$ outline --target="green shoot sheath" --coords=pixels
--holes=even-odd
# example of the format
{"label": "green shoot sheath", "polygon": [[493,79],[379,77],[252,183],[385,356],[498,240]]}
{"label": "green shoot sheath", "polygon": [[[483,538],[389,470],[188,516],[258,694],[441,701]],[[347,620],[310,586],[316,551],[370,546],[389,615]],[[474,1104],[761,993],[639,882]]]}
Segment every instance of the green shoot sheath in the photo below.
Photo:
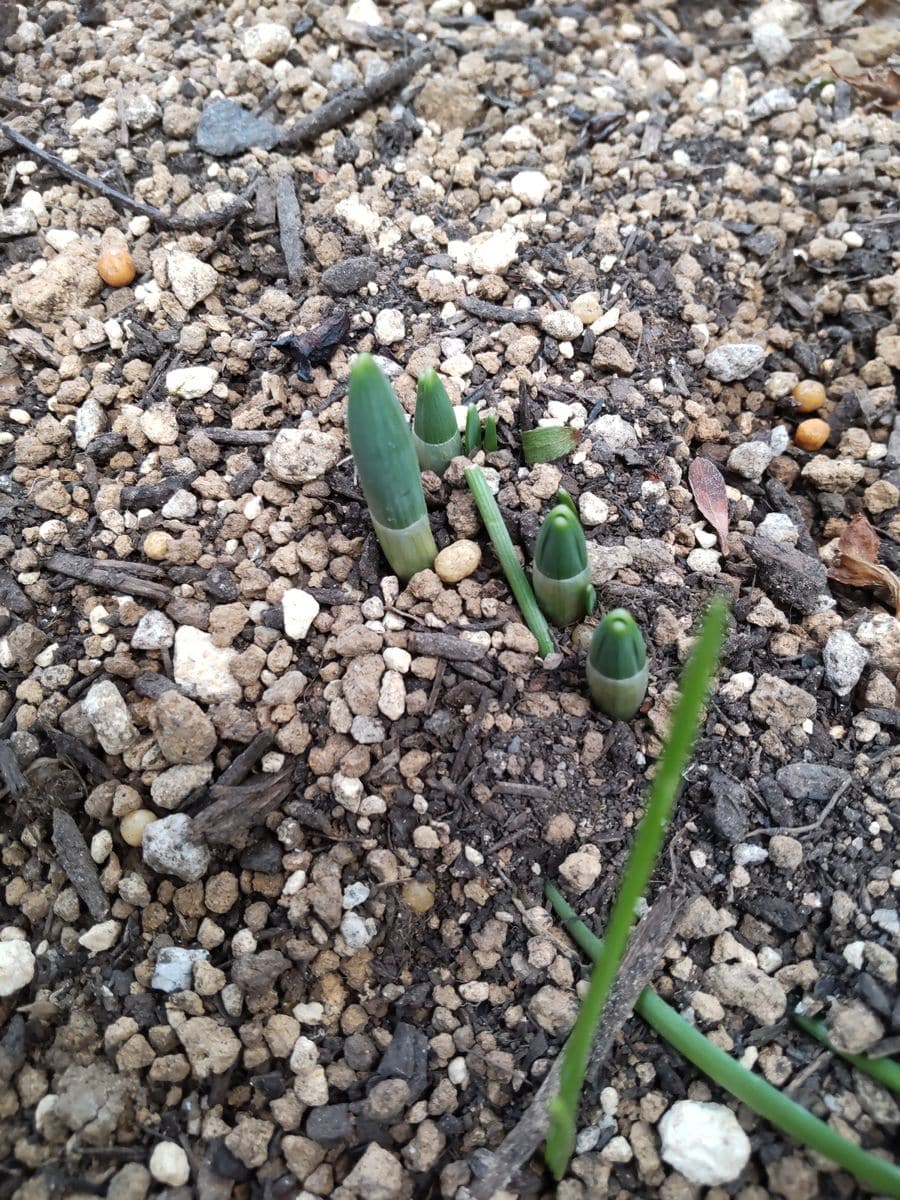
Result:
{"label": "green shoot sheath", "polygon": [[470,455],[482,448],[482,435],[480,417],[475,404],[470,404],[467,409],[465,431],[465,452]]}
{"label": "green shoot sheath", "polygon": [[615,720],[631,720],[645,699],[649,675],[649,669],[643,636],[629,612],[624,609],[615,609],[606,615],[595,628],[586,664],[588,683],[594,703],[606,715]]}
{"label": "green shoot sheath", "polygon": [[347,406],[347,429],[358,476],[380,545],[393,571],[403,580],[432,565],[437,551],[429,524],[412,434],[401,406],[390,384],[370,355],[361,353],[351,370]]}
{"label": "green shoot sheath", "polygon": [[441,477],[452,459],[462,453],[462,440],[458,431],[452,405],[442,381],[434,369],[430,368],[419,377],[417,388],[417,399],[413,430],[413,440],[419,464],[422,470],[430,470]]}
{"label": "green shoot sheath", "polygon": [[547,514],[536,538],[532,576],[534,590],[541,609],[550,620],[559,627],[564,627],[591,614],[596,602],[596,595],[591,583],[584,533],[568,494],[563,492],[560,497],[561,502]]}

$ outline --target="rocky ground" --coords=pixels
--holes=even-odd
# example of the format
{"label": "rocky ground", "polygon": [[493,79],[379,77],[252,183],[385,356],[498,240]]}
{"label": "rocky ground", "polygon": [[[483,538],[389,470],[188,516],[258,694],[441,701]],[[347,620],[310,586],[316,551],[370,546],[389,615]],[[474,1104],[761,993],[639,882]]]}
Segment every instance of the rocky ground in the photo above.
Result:
{"label": "rocky ground", "polygon": [[[586,976],[585,963],[543,905],[549,878],[602,930],[701,603],[716,588],[733,597],[735,625],[656,887],[684,900],[653,985],[714,1040],[853,1140],[891,1153],[900,1114],[891,1095],[798,1032],[786,1015],[796,1002],[825,1016],[837,1044],[887,1055],[898,1048],[899,629],[888,587],[900,563],[900,128],[890,96],[844,82],[897,61],[900,31],[887,6],[853,3],[547,5],[246,3],[0,3],[0,120],[73,166],[154,207],[130,212],[0,134],[0,786],[4,809],[0,951],[0,1197],[470,1197],[560,1050]],[[524,557],[560,484],[578,499],[602,607],[627,604],[645,629],[652,667],[648,703],[633,724],[613,724],[590,709],[584,678],[585,627],[560,636],[559,662],[541,664],[484,536],[457,463],[425,483],[442,560],[404,586],[386,574],[348,456],[342,406],[351,356],[373,350],[410,408],[419,372],[437,366],[454,398],[498,415],[501,447],[484,465]],[[585,1092],[571,1173],[555,1192],[536,1159],[520,1163],[505,1196],[696,1198],[703,1190],[687,1132],[667,1145],[664,1114],[678,1101],[731,1107],[750,1140],[708,1198],[807,1200],[860,1194],[853,1180],[789,1142],[707,1083],[634,1018]],[[423,39],[434,54],[410,80],[334,128],[288,146],[280,132],[343,88],[368,86]],[[876,530],[885,587],[851,587],[827,577],[840,537],[859,514]],[[272,341],[343,313],[350,333],[304,383]],[[729,487],[728,557],[692,501],[687,467],[699,456],[718,464]],[[526,469],[519,434],[539,422],[570,424],[583,438],[567,459]],[[827,438],[798,436],[794,386],[820,382]]]}

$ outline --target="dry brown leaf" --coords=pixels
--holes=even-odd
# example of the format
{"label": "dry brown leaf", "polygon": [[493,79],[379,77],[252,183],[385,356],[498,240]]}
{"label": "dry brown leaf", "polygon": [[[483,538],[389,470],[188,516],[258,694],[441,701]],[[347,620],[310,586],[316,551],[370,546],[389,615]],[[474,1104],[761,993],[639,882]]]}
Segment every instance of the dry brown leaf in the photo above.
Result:
{"label": "dry brown leaf", "polygon": [[689,482],[697,507],[718,535],[724,557],[728,555],[728,505],[724,478],[713,462],[704,458],[697,458],[692,461],[689,471]]}
{"label": "dry brown leaf", "polygon": [[888,568],[877,561],[879,542],[878,535],[864,515],[858,513],[851,520],[841,535],[838,542],[839,564],[828,571],[829,577],[846,584],[859,587],[882,587],[888,590],[895,606],[895,614],[900,618],[900,579]]}
{"label": "dry brown leaf", "polygon": [[885,67],[883,68],[871,68],[851,76],[840,76],[844,81],[863,93],[872,97],[875,103],[890,111],[900,108],[900,72]]}

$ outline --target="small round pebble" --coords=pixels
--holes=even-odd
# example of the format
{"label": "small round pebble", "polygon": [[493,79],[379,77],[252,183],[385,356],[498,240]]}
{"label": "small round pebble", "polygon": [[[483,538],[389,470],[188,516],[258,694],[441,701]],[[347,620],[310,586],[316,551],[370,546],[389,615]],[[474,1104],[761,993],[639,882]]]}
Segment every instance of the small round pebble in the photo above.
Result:
{"label": "small round pebble", "polygon": [[170,551],[173,539],[170,534],[160,530],[154,530],[149,533],[145,539],[143,546],[144,556],[152,560],[160,561],[166,558]]}
{"label": "small round pebble", "polygon": [[769,856],[773,865],[783,870],[795,870],[801,863],[803,859],[803,846],[796,838],[784,835],[773,835],[769,841]]}
{"label": "small round pebble", "polygon": [[433,907],[435,900],[435,888],[433,883],[410,880],[401,888],[401,897],[404,903],[413,911],[421,915],[429,911]]}
{"label": "small round pebble", "polygon": [[147,826],[158,819],[155,813],[147,809],[139,809],[126,815],[120,823],[120,834],[128,846],[137,847],[141,845],[144,831]]}
{"label": "small round pebble", "polygon": [[182,1147],[172,1141],[164,1141],[156,1144],[149,1161],[150,1172],[155,1182],[175,1187],[185,1186],[190,1177],[190,1167],[188,1158]]}
{"label": "small round pebble", "polygon": [[802,450],[811,452],[819,450],[827,441],[831,431],[828,423],[819,418],[810,418],[800,423],[795,432],[795,444]]}
{"label": "small round pebble", "polygon": [[439,552],[435,559],[434,566],[435,572],[444,583],[456,583],[469,576],[477,569],[481,561],[481,550],[477,543],[464,539],[448,546]]}
{"label": "small round pebble", "polygon": [[813,380],[801,380],[792,389],[792,397],[798,410],[804,413],[815,412],[825,404],[826,398],[825,388],[820,382]]}
{"label": "small round pebble", "polygon": [[117,246],[104,251],[98,259],[97,270],[102,280],[111,287],[125,287],[133,281],[136,275],[136,267],[131,254],[125,247]]}

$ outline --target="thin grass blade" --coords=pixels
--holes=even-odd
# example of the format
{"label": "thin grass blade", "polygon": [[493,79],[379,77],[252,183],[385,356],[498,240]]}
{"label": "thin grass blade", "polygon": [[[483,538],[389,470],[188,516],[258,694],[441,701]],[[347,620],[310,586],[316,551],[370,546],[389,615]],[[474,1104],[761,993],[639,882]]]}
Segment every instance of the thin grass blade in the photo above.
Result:
{"label": "thin grass blade", "polygon": [[564,1174],[575,1145],[575,1117],[593,1038],[627,943],[638,902],[644,894],[664,839],[666,825],[679,791],[682,774],[690,760],[711,682],[717,667],[724,640],[728,610],[724,598],[714,598],[705,615],[698,638],[681,676],[679,697],[672,717],[671,730],[650,790],[646,811],[639,827],[609,919],[605,952],[593,972],[590,984],[565,1051],[560,1076],[560,1091],[550,1104],[550,1123],[545,1152],[546,1162],[557,1181]]}

